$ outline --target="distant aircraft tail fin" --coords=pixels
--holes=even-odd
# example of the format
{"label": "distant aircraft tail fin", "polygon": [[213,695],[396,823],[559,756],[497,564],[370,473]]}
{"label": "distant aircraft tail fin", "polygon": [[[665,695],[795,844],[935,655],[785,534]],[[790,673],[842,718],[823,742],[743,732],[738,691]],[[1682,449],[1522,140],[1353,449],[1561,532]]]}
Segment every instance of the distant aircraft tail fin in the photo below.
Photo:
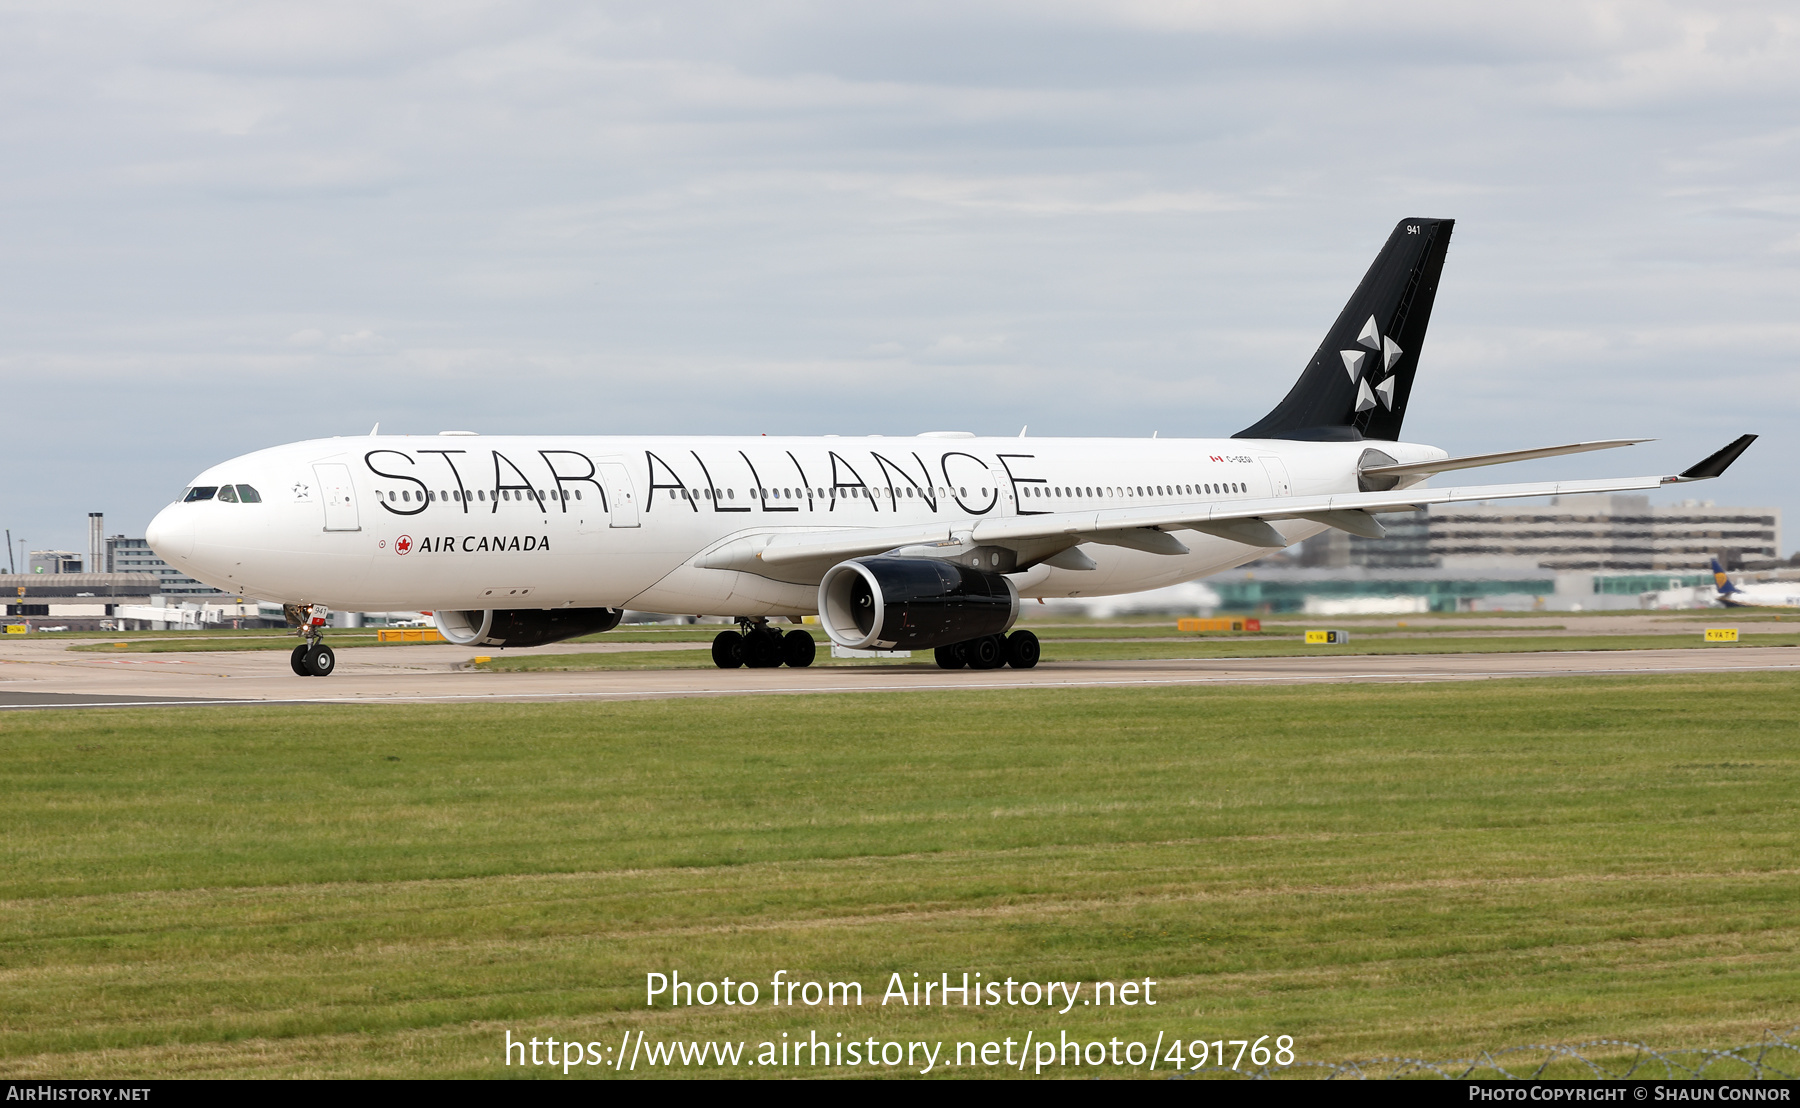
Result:
{"label": "distant aircraft tail fin", "polygon": [[1711,559],[1711,567],[1717,591],[1722,596],[1728,596],[1741,591],[1730,579],[1718,559],[1715,557]]}
{"label": "distant aircraft tail fin", "polygon": [[1240,438],[1275,438],[1329,441],[1398,440],[1454,221],[1450,219],[1408,218],[1398,224],[1303,373],[1283,401],[1259,422],[1233,436]]}

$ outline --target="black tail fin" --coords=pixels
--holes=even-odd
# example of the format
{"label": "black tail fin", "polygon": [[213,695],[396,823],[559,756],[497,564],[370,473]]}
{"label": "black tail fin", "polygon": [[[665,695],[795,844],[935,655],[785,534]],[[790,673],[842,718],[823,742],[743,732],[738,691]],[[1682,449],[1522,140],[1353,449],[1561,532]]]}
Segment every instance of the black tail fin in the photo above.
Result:
{"label": "black tail fin", "polygon": [[1452,219],[1414,219],[1400,221],[1300,378],[1287,395],[1266,417],[1233,437],[1345,441],[1398,439],[1454,222]]}

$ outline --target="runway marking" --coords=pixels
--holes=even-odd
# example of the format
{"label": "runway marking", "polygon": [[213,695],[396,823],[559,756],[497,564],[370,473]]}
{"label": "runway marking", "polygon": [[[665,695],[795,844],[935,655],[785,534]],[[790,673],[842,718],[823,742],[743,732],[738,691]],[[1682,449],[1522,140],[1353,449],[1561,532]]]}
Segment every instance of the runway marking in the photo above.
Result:
{"label": "runway marking", "polygon": [[540,702],[888,692],[1137,687],[1279,683],[1331,684],[1364,681],[1451,681],[1556,676],[1569,677],[1778,671],[1800,668],[1800,662],[1727,666],[1647,666],[1571,669],[1565,667],[1506,670],[1383,672],[1344,674],[1228,674],[1167,677],[959,682],[935,681],[906,684],[700,689],[657,689],[536,692],[346,694],[337,696],[258,698],[160,699],[153,702],[129,701],[33,705],[0,705],[0,711],[109,707],[212,706],[461,702]]}

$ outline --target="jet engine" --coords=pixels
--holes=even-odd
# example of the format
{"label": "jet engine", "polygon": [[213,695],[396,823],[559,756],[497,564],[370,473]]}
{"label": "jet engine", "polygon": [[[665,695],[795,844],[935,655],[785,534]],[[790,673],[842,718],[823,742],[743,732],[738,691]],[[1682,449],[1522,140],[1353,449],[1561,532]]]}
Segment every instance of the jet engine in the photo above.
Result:
{"label": "jet engine", "polygon": [[460,645],[484,645],[502,647],[527,647],[544,645],[583,635],[611,630],[618,625],[623,614],[622,609],[600,608],[553,609],[435,611],[434,618],[437,628],[447,641]]}
{"label": "jet engine", "polygon": [[1016,587],[1003,575],[935,558],[882,555],[844,561],[827,572],[820,583],[818,604],[821,625],[835,643],[854,649],[924,649],[1005,633],[1018,617],[1019,599]]}

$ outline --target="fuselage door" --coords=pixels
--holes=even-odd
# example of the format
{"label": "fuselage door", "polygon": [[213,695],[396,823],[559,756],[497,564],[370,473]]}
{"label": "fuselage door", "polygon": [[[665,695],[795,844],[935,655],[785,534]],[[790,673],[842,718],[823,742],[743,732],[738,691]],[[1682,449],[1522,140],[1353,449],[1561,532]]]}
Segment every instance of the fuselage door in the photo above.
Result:
{"label": "fuselage door", "polygon": [[313,466],[324,507],[324,531],[360,531],[360,525],[355,493],[348,465],[341,463],[318,463]]}
{"label": "fuselage door", "polygon": [[625,465],[620,463],[602,461],[597,464],[600,476],[605,485],[610,515],[610,526],[614,528],[634,528],[639,526],[639,507],[635,499],[635,493]]}
{"label": "fuselage door", "polygon": [[1291,488],[1287,471],[1283,462],[1279,458],[1266,456],[1261,458],[1262,464],[1271,482],[1271,496],[1284,497],[1291,495]]}

